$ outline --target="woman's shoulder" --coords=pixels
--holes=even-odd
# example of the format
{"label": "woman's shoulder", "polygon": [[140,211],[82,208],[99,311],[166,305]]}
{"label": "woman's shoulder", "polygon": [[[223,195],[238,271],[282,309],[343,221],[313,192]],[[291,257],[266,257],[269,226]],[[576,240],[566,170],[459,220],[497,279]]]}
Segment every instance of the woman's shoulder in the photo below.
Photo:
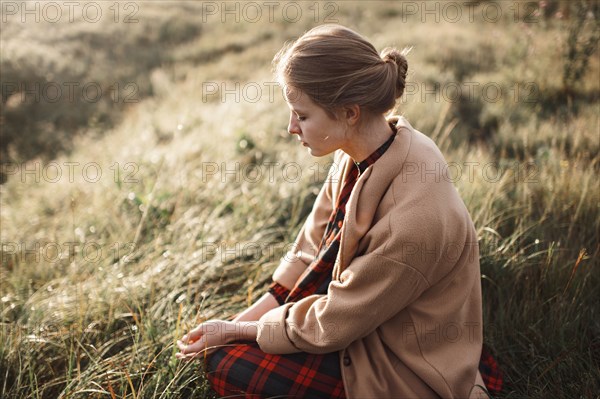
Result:
{"label": "woman's shoulder", "polygon": [[406,160],[409,162],[422,162],[426,163],[431,162],[435,162],[446,163],[445,158],[436,144],[429,136],[412,126],[408,120],[403,116],[399,115],[388,117],[388,121],[394,123],[399,132],[401,132],[409,137],[410,146]]}
{"label": "woman's shoulder", "polygon": [[441,151],[432,139],[412,126],[404,117],[396,119],[398,129],[411,138],[403,141],[409,144],[409,149],[400,171],[393,180],[392,186],[395,202],[400,208],[400,213],[404,213],[406,207],[410,205],[410,210],[421,215],[443,215],[447,217],[451,215],[458,219],[464,219],[467,211],[463,202],[454,185],[453,176]]}

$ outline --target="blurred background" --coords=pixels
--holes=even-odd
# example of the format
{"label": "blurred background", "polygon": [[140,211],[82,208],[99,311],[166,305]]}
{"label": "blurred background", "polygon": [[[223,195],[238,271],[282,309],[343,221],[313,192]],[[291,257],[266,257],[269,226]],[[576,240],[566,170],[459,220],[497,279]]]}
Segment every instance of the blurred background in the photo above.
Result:
{"label": "blurred background", "polygon": [[437,143],[451,166],[444,174],[453,181],[470,212],[479,234],[484,305],[485,339],[506,375],[506,386],[499,398],[593,398],[600,392],[600,314],[598,306],[600,206],[600,112],[599,1],[340,1],[238,2],[146,1],[16,2],[0,1],[0,75],[2,102],[0,113],[0,398],[113,397],[141,398],[214,397],[201,374],[202,362],[182,364],[174,358],[174,340],[203,319],[230,317],[264,294],[272,272],[298,233],[326,176],[333,157],[313,158],[287,133],[288,109],[271,73],[271,59],[284,44],[322,23],[339,23],[362,33],[380,50],[388,46],[411,47],[406,91],[396,110]]}

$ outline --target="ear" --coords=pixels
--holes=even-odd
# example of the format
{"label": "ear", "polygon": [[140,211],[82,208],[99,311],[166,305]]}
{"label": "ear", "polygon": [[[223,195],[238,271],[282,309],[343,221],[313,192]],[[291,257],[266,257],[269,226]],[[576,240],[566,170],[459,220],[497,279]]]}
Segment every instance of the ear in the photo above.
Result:
{"label": "ear", "polygon": [[360,116],[361,112],[359,105],[355,104],[353,105],[345,106],[343,110],[343,113],[344,117],[348,124],[353,126],[358,124],[360,120]]}

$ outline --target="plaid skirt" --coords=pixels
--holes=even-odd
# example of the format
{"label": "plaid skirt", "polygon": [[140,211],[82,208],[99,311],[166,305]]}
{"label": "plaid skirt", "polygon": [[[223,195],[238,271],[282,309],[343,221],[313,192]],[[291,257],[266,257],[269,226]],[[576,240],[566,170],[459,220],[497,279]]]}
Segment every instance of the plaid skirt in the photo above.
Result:
{"label": "plaid skirt", "polygon": [[[294,398],[346,398],[339,363],[339,352],[320,355],[302,352],[285,355],[274,355],[263,352],[255,341],[248,341],[239,345],[224,347],[209,356],[206,365],[206,377],[214,391],[221,397],[257,399],[271,397]],[[484,344],[479,369],[487,389],[493,395],[501,392],[504,384],[503,375],[488,348]]]}
{"label": "plaid skirt", "polygon": [[213,389],[220,397],[257,399],[270,397],[293,398],[345,398],[344,386],[341,376],[339,352],[334,352],[326,354],[311,354],[304,352],[282,355],[267,354],[260,349],[255,341],[246,341],[238,345],[225,347],[215,352],[208,357],[206,365],[206,376]]}

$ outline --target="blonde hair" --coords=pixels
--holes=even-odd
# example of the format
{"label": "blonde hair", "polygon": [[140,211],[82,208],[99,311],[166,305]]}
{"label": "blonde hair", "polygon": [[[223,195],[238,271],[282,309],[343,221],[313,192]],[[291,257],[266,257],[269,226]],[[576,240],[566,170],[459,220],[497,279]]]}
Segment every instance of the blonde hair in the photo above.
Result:
{"label": "blonde hair", "polygon": [[366,118],[376,114],[383,114],[395,108],[396,100],[401,97],[404,91],[408,64],[405,56],[409,50],[405,49],[401,51],[389,46],[379,53],[369,41],[351,29],[335,24],[326,24],[315,27],[304,34],[294,42],[286,44],[275,56],[272,63],[276,80],[283,87],[291,86],[307,94],[312,101],[323,108],[334,120],[336,110],[344,106],[358,104]]}

